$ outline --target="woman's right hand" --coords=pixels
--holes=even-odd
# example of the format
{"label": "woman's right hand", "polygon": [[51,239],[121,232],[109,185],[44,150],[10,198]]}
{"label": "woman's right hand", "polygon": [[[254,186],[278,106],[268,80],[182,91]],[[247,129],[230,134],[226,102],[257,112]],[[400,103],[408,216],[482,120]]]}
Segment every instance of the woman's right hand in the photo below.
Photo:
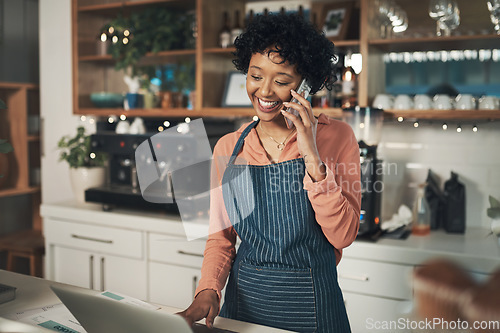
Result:
{"label": "woman's right hand", "polygon": [[215,317],[219,314],[219,305],[217,293],[211,289],[207,289],[198,293],[198,294],[189,307],[185,310],[176,314],[178,314],[185,318],[185,319],[191,327],[196,321],[206,318],[206,327],[212,328]]}

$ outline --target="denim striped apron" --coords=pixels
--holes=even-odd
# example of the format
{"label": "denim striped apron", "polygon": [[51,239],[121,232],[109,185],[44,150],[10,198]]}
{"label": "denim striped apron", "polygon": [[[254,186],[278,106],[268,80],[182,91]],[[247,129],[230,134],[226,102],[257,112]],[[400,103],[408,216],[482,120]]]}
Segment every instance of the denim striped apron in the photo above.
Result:
{"label": "denim striped apron", "polygon": [[[315,219],[315,214],[303,185],[303,178],[305,174],[305,165],[302,158],[264,166],[234,164],[237,155],[243,146],[245,138],[258,121],[254,121],[245,129],[236,144],[223,177],[223,183],[230,186],[223,186],[223,197],[228,215],[241,240],[240,246],[232,266],[225,294],[225,301],[219,316],[299,332],[351,332],[341,291],[338,285],[334,247],[329,243]],[[241,177],[243,169],[247,170],[253,186],[249,191],[248,179]],[[250,205],[254,205],[251,213],[242,216],[241,211]]]}

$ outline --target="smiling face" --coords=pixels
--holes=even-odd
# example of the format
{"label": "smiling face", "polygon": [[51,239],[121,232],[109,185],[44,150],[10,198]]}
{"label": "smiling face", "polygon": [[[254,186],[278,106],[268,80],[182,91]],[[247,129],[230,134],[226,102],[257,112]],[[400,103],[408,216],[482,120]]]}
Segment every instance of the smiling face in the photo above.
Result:
{"label": "smiling face", "polygon": [[246,87],[248,95],[259,118],[263,121],[274,121],[284,123],[284,118],[280,111],[283,107],[283,102],[287,102],[291,100],[291,95],[290,90],[297,88],[302,78],[300,74],[297,73],[295,65],[291,65],[287,62],[282,62],[282,59],[277,52],[266,52],[253,54],[250,61],[248,71],[246,82]]}

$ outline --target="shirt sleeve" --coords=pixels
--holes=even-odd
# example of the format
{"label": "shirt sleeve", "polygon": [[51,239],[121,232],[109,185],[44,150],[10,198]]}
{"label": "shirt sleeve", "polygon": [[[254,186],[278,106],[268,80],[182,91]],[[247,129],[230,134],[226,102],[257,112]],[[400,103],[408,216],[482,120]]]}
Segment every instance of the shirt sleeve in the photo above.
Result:
{"label": "shirt sleeve", "polygon": [[221,290],[223,289],[229,274],[236,252],[235,246],[237,234],[231,224],[224,204],[221,183],[222,178],[228,158],[221,152],[227,149],[222,149],[223,143],[218,143],[214,149],[212,165],[212,172],[210,200],[210,218],[209,233],[204,253],[204,257],[201,272],[201,278],[198,286],[195,292],[195,298],[202,290],[211,289],[217,292],[220,305],[221,295]]}
{"label": "shirt sleeve", "polygon": [[323,134],[319,139],[323,141],[318,149],[323,162],[326,167],[326,178],[315,183],[306,171],[304,179],[304,189],[308,191],[308,196],[314,210],[317,222],[321,226],[323,233],[336,250],[336,261],[338,265],[342,255],[342,249],[350,245],[356,238],[359,226],[360,207],[361,197],[360,168],[359,146],[353,132],[347,124],[343,124],[334,130],[324,129]]}

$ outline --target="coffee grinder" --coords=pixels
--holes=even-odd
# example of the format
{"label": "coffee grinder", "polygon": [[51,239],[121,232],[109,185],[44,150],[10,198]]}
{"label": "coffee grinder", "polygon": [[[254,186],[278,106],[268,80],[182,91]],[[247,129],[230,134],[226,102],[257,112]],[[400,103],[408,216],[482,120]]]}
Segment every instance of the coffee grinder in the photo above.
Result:
{"label": "coffee grinder", "polygon": [[361,189],[362,193],[360,217],[360,224],[358,234],[358,238],[373,240],[377,240],[381,233],[380,223],[381,221],[381,197],[383,188],[382,177],[383,170],[382,165],[382,161],[377,158],[377,146],[380,140],[383,121],[383,110],[374,108],[355,106],[357,107],[343,109],[343,120],[351,126],[358,141],[360,153],[361,181]]}

